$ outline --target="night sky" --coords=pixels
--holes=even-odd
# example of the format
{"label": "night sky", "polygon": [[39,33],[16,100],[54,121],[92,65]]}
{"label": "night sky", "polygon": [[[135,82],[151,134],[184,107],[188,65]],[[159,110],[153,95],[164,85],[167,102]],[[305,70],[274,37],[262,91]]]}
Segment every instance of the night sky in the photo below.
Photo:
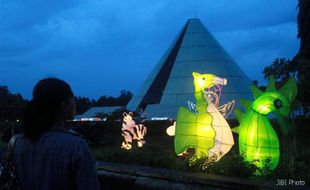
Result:
{"label": "night sky", "polygon": [[113,0],[55,0],[51,1],[37,0],[1,0],[0,7],[0,85],[8,86],[10,91],[14,93],[21,93],[25,98],[30,99],[33,86],[39,80],[46,77],[56,77],[67,81],[72,87],[76,95],[89,97],[96,99],[103,95],[118,96],[123,89],[136,93],[147,76],[179,32],[188,18],[198,17],[202,22],[229,53],[245,72],[251,80],[257,79],[261,84],[265,84],[262,72],[264,67],[270,64],[276,57],[283,57],[291,59],[297,52],[299,48],[299,41],[297,37],[297,0],[222,0],[218,1],[210,0],[158,0],[154,1],[134,0],[129,1]]}

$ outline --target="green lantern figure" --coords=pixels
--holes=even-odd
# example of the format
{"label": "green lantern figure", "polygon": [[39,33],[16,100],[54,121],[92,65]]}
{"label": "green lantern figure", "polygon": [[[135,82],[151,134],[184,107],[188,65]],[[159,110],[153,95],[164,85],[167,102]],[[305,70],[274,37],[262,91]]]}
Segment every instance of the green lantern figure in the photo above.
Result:
{"label": "green lantern figure", "polygon": [[267,114],[271,112],[275,113],[278,120],[280,120],[279,124],[281,125],[282,132],[287,133],[288,124],[280,121],[289,116],[290,108],[292,102],[296,96],[297,92],[297,87],[295,79],[292,76],[280,90],[276,90],[274,77],[270,77],[265,93],[252,84],[250,88],[255,98],[254,103],[246,100],[239,100],[246,110],[245,114],[235,108],[234,112],[240,124],[239,127],[233,129],[234,131],[239,133],[239,150],[240,154],[244,154],[247,161],[260,161],[254,163],[259,167],[263,166],[262,160],[269,158],[271,159],[271,169],[275,169],[278,164],[280,156],[279,141],[278,137],[268,119]]}
{"label": "green lantern figure", "polygon": [[[195,148],[195,157],[192,158],[198,158],[202,155],[208,156],[211,150],[216,144],[216,131],[212,125],[214,120],[213,115],[220,114],[218,111],[210,114],[209,110],[215,106],[209,107],[210,103],[205,96],[205,90],[214,86],[215,84],[226,85],[227,81],[226,79],[223,79],[211,74],[201,74],[193,72],[195,92],[196,108],[197,114],[191,111],[184,107],[180,107],[178,111],[175,129],[175,134],[174,145],[176,154],[181,155],[186,152],[190,148]],[[225,153],[230,149],[232,145],[227,148],[225,146]],[[227,125],[230,133],[231,133],[228,124]],[[233,145],[233,139],[231,134],[232,143]],[[215,149],[212,153],[216,153]],[[223,117],[223,122],[226,121]]]}

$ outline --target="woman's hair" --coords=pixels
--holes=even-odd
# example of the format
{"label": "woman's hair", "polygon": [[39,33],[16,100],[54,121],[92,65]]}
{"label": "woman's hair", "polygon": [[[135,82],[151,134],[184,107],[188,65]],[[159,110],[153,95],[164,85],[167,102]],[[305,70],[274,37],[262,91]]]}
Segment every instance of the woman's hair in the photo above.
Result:
{"label": "woman's hair", "polygon": [[61,106],[63,102],[68,100],[74,97],[73,93],[70,86],[64,81],[56,78],[47,78],[39,81],[35,86],[33,90],[33,98],[27,105],[24,114],[23,125],[23,129],[26,137],[32,140],[39,138],[42,133],[50,129],[53,124],[55,124],[57,117],[62,114]]}

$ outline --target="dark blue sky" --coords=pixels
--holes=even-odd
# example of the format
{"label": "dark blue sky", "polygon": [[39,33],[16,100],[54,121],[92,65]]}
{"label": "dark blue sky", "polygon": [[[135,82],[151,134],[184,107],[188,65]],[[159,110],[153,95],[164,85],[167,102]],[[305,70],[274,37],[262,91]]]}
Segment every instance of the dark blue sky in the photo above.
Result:
{"label": "dark blue sky", "polygon": [[35,0],[1,0],[0,7],[0,85],[7,85],[13,93],[20,93],[27,99],[31,98],[31,91],[36,82],[45,77],[56,77],[66,80],[72,87],[76,95],[85,96],[96,99],[102,95],[118,96],[121,90],[125,89],[135,93],[185,23],[187,19],[197,16],[202,22],[242,68],[251,80],[257,79],[264,84],[262,69],[278,57],[292,58],[297,52],[299,48],[299,41],[297,37],[297,0],[284,1],[280,0],[223,0],[219,1],[209,0],[151,0],[147,1],[139,0],[124,1],[118,0],[55,0],[51,1]]}

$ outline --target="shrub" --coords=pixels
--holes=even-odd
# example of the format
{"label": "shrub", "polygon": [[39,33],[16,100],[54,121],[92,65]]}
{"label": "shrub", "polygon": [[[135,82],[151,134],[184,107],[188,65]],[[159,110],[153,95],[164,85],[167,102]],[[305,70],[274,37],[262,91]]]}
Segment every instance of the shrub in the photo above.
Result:
{"label": "shrub", "polygon": [[258,168],[254,163],[255,162],[251,162],[245,161],[244,156],[236,154],[229,154],[225,156],[222,159],[217,162],[215,160],[217,159],[210,159],[206,156],[204,156],[196,160],[190,164],[190,170],[193,171],[202,171],[205,173],[210,173],[220,175],[239,177],[252,178],[256,176],[256,172]]}

